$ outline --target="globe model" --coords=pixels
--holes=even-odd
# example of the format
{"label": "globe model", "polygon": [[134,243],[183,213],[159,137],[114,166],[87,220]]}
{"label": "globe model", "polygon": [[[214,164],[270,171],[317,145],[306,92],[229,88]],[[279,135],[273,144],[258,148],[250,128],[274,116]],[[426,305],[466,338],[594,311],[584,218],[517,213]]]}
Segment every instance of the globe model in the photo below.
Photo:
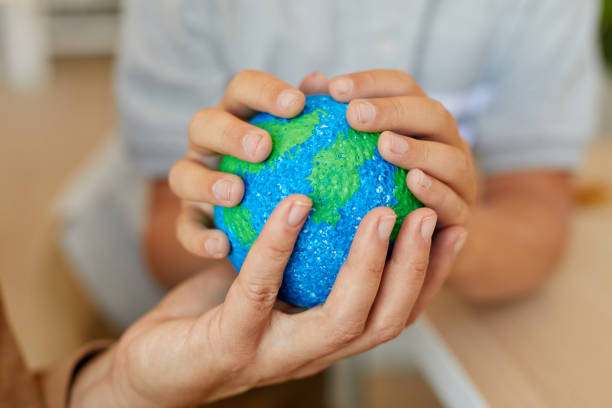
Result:
{"label": "globe model", "polygon": [[259,113],[249,122],[269,132],[273,142],[272,152],[265,162],[256,164],[243,161],[231,156],[224,156],[219,170],[242,176],[245,186],[244,198],[238,206],[230,208],[216,207],[214,213],[215,226],[225,232],[230,240],[231,248],[229,259],[239,272],[249,250],[274,208],[287,196],[298,193],[310,196],[313,206],[298,238],[284,273],[279,299],[301,307],[312,307],[325,301],[334,283],[337,274],[348,254],[351,243],[360,222],[366,213],[376,207],[385,206],[392,208],[397,213],[397,220],[390,239],[395,239],[402,221],[409,212],[422,205],[409,191],[406,185],[406,171],[387,162],[380,156],[377,147],[379,133],[360,132],[351,128],[346,119],[347,104],[339,103],[326,95],[306,96],[305,108],[299,116],[291,119],[279,118],[266,113]]}

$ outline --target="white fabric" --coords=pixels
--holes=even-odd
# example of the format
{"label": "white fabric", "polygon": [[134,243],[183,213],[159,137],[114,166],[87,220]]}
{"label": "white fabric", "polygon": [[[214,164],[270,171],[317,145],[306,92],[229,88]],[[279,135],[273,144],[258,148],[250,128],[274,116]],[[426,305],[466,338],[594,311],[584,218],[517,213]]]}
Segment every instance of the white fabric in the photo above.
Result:
{"label": "white fabric", "polygon": [[71,184],[59,204],[62,232],[62,245],[75,270],[77,277],[88,292],[104,316],[118,328],[125,328],[152,307],[161,299],[163,292],[151,279],[142,257],[140,235],[142,221],[147,209],[148,182],[131,167],[121,144],[116,138],[111,138],[102,148],[86,168],[82,170]]}
{"label": "white fabric", "polygon": [[366,69],[391,68],[410,72],[427,92],[436,96],[451,109],[466,138],[471,140],[482,169],[488,173],[538,167],[570,169],[578,164],[585,144],[595,131],[599,72],[596,44],[598,2],[594,0],[500,0],[494,1],[472,0],[334,0],[275,0],[255,2],[248,0],[129,0],[125,9],[123,40],[117,72],[117,93],[120,109],[121,134],[138,169],[149,177],[165,177],[172,164],[183,155],[187,144],[186,130],[190,117],[200,108],[216,105],[232,75],[244,69],[263,70],[295,85],[309,72],[319,70],[330,76]]}

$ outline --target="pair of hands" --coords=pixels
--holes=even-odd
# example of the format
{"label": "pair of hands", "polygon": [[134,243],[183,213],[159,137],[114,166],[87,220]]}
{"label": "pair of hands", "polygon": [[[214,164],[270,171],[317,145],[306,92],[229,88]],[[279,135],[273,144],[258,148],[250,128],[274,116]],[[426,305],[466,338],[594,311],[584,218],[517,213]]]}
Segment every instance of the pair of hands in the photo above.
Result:
{"label": "pair of hands", "polygon": [[[246,122],[255,112],[264,111],[280,117],[291,118],[301,113],[305,101],[304,94],[328,93],[339,102],[350,102],[347,109],[347,118],[350,125],[358,131],[382,132],[377,147],[385,160],[410,171],[405,182],[413,194],[438,215],[437,241],[449,233],[447,227],[465,225],[476,196],[476,179],[470,148],[460,136],[454,119],[439,101],[427,98],[425,93],[407,73],[390,70],[374,70],[344,75],[329,80],[321,73],[310,74],[302,81],[299,90],[266,73],[254,71],[242,71],[234,77],[218,107],[202,109],[193,116],[189,129],[189,147],[185,158],[176,163],[169,175],[170,188],[183,201],[183,209],[177,224],[177,236],[182,245],[193,254],[207,258],[224,258],[230,250],[229,241],[222,231],[202,227],[202,219],[212,220],[212,205],[229,207],[239,204],[244,194],[244,185],[241,177],[217,171],[221,154],[229,154],[246,161],[261,162],[267,158],[272,148],[271,138],[266,131]],[[455,241],[462,243],[466,236],[454,230]]]}
{"label": "pair of hands", "polygon": [[[407,178],[408,187],[427,207],[409,213],[401,227],[390,259],[386,261],[389,237],[396,214],[387,207],[375,208],[362,219],[347,259],[325,304],[297,314],[287,314],[274,307],[283,271],[312,204],[308,197],[296,194],[283,200],[271,215],[221,304],[215,306],[207,295],[226,288],[227,264],[218,264],[178,285],[159,305],[129,329],[116,346],[87,366],[77,378],[72,403],[97,405],[101,394],[109,394],[118,406],[181,406],[212,401],[257,387],[315,374],[338,360],[366,351],[397,336],[408,324],[412,323],[443,283],[466,236],[464,225],[475,197],[475,182],[469,149],[460,138],[454,120],[439,103],[429,99],[407,74],[395,71],[372,71],[352,74],[328,80],[321,74],[311,74],[302,83],[299,90],[267,74],[249,71],[236,75],[217,109],[206,109],[196,114],[189,129],[190,147],[186,157],[175,165],[169,178],[172,189],[183,201],[183,210],[177,226],[179,239],[188,250],[203,257],[224,258],[230,246],[223,232],[202,227],[201,221],[213,204],[228,206],[239,204],[245,187],[239,177],[214,171],[221,152],[251,161],[263,161],[272,149],[268,133],[243,121],[259,110],[285,117],[297,116],[304,105],[304,93],[329,93],[339,101],[351,101],[346,115],[352,127],[364,131],[384,131],[379,140],[379,149],[384,158],[399,166],[412,169]],[[401,134],[420,135],[422,139],[405,137]]]}

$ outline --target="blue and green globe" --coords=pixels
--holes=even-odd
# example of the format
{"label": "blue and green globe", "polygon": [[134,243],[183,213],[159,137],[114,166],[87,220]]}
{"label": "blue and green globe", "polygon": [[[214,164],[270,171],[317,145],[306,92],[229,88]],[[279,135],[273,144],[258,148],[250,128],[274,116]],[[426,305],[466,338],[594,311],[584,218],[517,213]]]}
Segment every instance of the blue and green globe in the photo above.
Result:
{"label": "blue and green globe", "polygon": [[266,161],[256,164],[243,161],[231,156],[224,156],[219,170],[241,176],[245,185],[245,194],[241,203],[233,208],[215,207],[214,218],[216,226],[228,235],[231,245],[229,258],[235,268],[239,271],[249,250],[274,208],[287,196],[298,193],[306,195],[312,199],[313,207],[298,238],[284,274],[278,298],[296,306],[310,307],[323,303],[330,292],[338,272],[346,258],[359,223],[367,212],[379,206],[392,207],[398,217],[390,239],[395,239],[402,221],[409,212],[422,205],[406,187],[406,171],[387,162],[381,157],[377,149],[378,133],[359,132],[351,128],[346,119],[347,104],[337,102],[327,95],[307,96],[304,111],[293,119],[279,118],[266,113],[259,113],[249,122],[269,132],[273,142],[272,152]]}

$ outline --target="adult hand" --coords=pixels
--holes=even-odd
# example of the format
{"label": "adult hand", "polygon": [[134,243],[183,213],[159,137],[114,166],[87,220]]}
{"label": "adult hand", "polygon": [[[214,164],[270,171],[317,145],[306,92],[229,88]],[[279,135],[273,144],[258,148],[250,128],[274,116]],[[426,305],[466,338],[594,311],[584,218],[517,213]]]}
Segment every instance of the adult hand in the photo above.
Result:
{"label": "adult hand", "polygon": [[[413,319],[443,283],[456,254],[464,244],[467,234],[465,228],[477,195],[477,180],[470,147],[461,137],[454,119],[441,103],[428,97],[411,76],[404,72],[391,70],[372,70],[333,77],[329,82],[329,91],[332,97],[341,102],[348,102],[347,119],[353,129],[369,132],[381,132],[378,143],[378,149],[384,159],[398,166],[409,170],[406,181],[409,189],[424,205],[434,210],[438,216],[438,223],[427,277],[429,289],[424,291],[414,314]],[[451,263],[444,266],[439,263]]]}
{"label": "adult hand", "polygon": [[428,264],[431,237],[436,223],[436,214],[425,207],[409,214],[400,231],[390,260],[385,264],[389,236],[395,221],[394,211],[384,207],[374,209],[364,217],[358,229],[348,257],[325,304],[297,314],[286,314],[274,308],[284,269],[311,206],[310,199],[295,194],[282,201],[272,214],[250,251],[239,274],[231,286],[223,303],[212,308],[203,294],[210,284],[210,274],[200,274],[182,283],[155,308],[130,328],[114,347],[87,365],[76,378],[71,401],[73,406],[184,406],[212,401],[243,392],[251,388],[281,382],[314,374],[340,359],[369,349],[396,336],[402,331],[421,292]]}

